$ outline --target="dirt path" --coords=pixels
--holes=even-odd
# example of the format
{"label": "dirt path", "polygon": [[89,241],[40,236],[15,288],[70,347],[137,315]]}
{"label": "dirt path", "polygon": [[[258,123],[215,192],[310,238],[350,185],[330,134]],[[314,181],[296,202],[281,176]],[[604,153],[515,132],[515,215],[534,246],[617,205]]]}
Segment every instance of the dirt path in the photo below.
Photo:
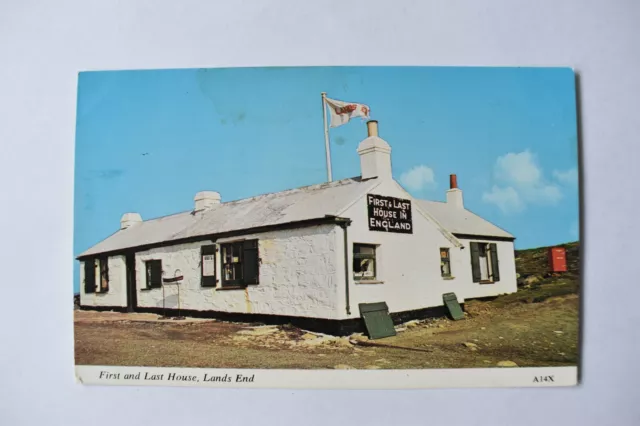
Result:
{"label": "dirt path", "polygon": [[[578,315],[578,300],[576,296],[567,296],[532,304],[517,304],[493,311],[490,303],[480,302],[468,304],[469,314],[465,320],[456,322],[443,319],[410,324],[395,337],[377,340],[372,343],[408,348],[373,347],[354,345],[346,338],[316,335],[294,328],[261,326],[257,327],[241,324],[204,320],[186,322],[158,321],[156,315],[103,313],[76,310],[75,323],[75,355],[77,364],[143,366],[167,366],[229,368],[367,368],[372,369],[493,367],[500,361],[510,360],[521,366],[553,366],[577,364]],[[352,336],[362,340],[367,341],[366,337]]]}

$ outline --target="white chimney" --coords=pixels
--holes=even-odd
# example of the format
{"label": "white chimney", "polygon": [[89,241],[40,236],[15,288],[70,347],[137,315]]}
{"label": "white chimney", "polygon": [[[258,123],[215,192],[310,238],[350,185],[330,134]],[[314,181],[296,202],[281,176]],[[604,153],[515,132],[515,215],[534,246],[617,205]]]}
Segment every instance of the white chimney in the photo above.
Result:
{"label": "white chimney", "polygon": [[142,222],[141,214],[137,213],[125,213],[122,217],[120,222],[121,226],[121,229],[125,229]]}
{"label": "white chimney", "polygon": [[456,208],[464,209],[463,200],[463,196],[462,191],[458,188],[457,183],[457,176],[454,174],[450,174],[450,188],[446,194],[447,204],[450,204]]}
{"label": "white chimney", "polygon": [[221,197],[219,193],[214,191],[203,191],[197,193],[194,198],[195,204],[195,211],[207,210],[219,204],[220,204]]}
{"label": "white chimney", "polygon": [[378,125],[377,121],[373,120],[367,122],[368,133],[368,137],[359,144],[357,151],[360,156],[361,170],[362,179],[377,178],[383,179],[392,177],[391,162],[391,149],[388,143],[378,136]]}

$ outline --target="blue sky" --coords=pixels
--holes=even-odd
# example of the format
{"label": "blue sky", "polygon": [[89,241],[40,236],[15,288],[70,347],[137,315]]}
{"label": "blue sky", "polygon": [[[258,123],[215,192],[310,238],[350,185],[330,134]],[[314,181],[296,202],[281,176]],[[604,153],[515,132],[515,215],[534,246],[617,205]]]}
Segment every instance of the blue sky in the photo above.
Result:
{"label": "blue sky", "polygon": [[[393,176],[416,197],[444,201],[450,172],[457,174],[467,208],[516,235],[516,248],[529,248],[577,240],[578,232],[577,136],[574,73],[566,68],[330,67],[298,68],[265,68],[204,69],[86,72],[79,74],[76,140],[74,251],[75,256],[116,231],[123,212],[139,212],[144,220],[191,209],[196,191],[216,190],[227,201],[326,181],[321,94],[325,90],[331,98],[369,105],[372,119],[379,120],[380,134],[392,147]],[[330,130],[334,180],[360,175],[357,145],[366,135],[366,126],[359,118],[347,124]],[[79,289],[79,264],[75,261],[74,290]]]}

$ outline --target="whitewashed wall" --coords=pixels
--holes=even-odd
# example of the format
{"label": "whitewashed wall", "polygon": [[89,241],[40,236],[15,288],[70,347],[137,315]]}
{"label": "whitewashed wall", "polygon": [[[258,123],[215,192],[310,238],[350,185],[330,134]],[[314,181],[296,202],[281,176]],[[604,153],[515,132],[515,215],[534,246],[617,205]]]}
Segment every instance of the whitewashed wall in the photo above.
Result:
{"label": "whitewashed wall", "polygon": [[[348,318],[359,317],[358,304],[385,301],[393,313],[442,305],[442,293],[456,292],[460,301],[463,301],[459,290],[461,279],[446,280],[441,277],[439,248],[444,247],[450,248],[452,269],[456,270],[464,255],[438,229],[435,225],[420,214],[417,210],[415,201],[412,202],[413,235],[388,232],[369,231],[367,219],[368,213],[366,197],[363,197],[340,216],[352,218],[352,224],[348,229],[349,242],[348,246],[351,310],[351,316],[346,316],[344,289],[344,274],[340,273],[339,312],[340,318]],[[354,243],[376,244],[377,279],[384,283],[378,284],[362,284],[352,279],[352,252]],[[370,192],[374,194],[406,199],[412,198],[392,181],[386,181]],[[343,260],[344,252],[340,243],[339,257]]]}
{"label": "whitewashed wall", "polygon": [[[499,282],[492,284],[473,283],[471,268],[469,240],[459,240],[465,248],[458,248],[440,232],[434,223],[417,212],[415,200],[412,204],[413,234],[388,233],[368,230],[368,214],[366,197],[364,197],[344,212],[342,216],[351,218],[353,222],[348,230],[349,240],[348,244],[351,316],[346,314],[346,298],[344,294],[344,273],[339,274],[339,318],[351,318],[359,316],[358,304],[386,301],[391,312],[401,312],[443,305],[442,294],[454,291],[460,303],[469,298],[483,297],[515,292],[517,290],[514,255],[512,242],[497,242],[501,278]],[[376,253],[377,280],[382,284],[361,284],[353,279],[352,268],[353,243],[379,244]],[[412,198],[392,181],[385,181],[370,193],[406,199]],[[439,250],[442,246],[450,249],[452,279],[441,278]],[[340,259],[344,257],[343,244],[337,244]],[[338,230],[337,240],[342,241],[342,230]],[[474,241],[483,242],[479,239]]]}
{"label": "whitewashed wall", "polygon": [[[466,248],[462,252],[462,263],[458,266],[452,272],[459,281],[459,289],[461,296],[467,299],[493,296],[504,294],[512,293],[517,291],[517,280],[516,275],[514,246],[513,242],[505,241],[492,241],[480,239],[460,239]],[[495,243],[498,253],[500,281],[490,284],[473,283],[472,276],[470,252],[470,241],[484,243]]]}
{"label": "whitewashed wall", "polygon": [[[351,315],[346,314],[343,230],[335,224],[278,231],[219,240],[217,244],[242,239],[258,238],[261,262],[259,284],[242,289],[220,290],[220,281],[217,288],[201,287],[200,246],[213,244],[206,241],[150,249],[136,254],[137,305],[141,307],[178,308],[193,310],[282,315],[335,319],[359,317],[358,304],[385,301],[393,313],[442,305],[442,294],[454,291],[462,303],[466,299],[510,293],[517,290],[513,242],[497,242],[501,280],[493,284],[472,283],[469,241],[492,242],[483,240],[460,240],[464,248],[458,248],[438,230],[437,226],[418,212],[416,203],[412,201],[413,234],[368,231],[366,195],[340,214],[353,220],[348,230],[348,263]],[[81,261],[81,305],[86,306],[127,306],[125,256],[109,257],[109,293],[84,294],[84,269]],[[362,284],[352,279],[352,252],[354,243],[378,244],[376,255],[378,284]],[[172,277],[179,268],[185,280],[179,286],[169,285],[164,288],[146,290],[145,260],[160,259],[166,277]],[[370,193],[400,198],[410,199],[409,195],[390,180],[382,183]],[[441,278],[439,250],[442,246],[450,249],[452,279]],[[216,258],[216,272],[219,281],[221,269],[219,252]]]}
{"label": "whitewashed wall", "polygon": [[[163,289],[146,290],[145,261],[160,258],[165,276],[171,277],[176,269],[180,269],[185,278],[180,287],[180,308],[204,311],[209,310],[227,312],[284,315],[326,318],[335,318],[337,310],[336,299],[338,267],[335,243],[337,227],[333,225],[320,226],[278,231],[219,240],[218,244],[235,240],[257,238],[259,242],[259,255],[261,261],[258,285],[250,285],[245,289],[223,290],[219,288],[201,287],[200,246],[212,243],[205,241],[151,249],[136,254],[136,275],[138,306],[163,308]],[[164,304],[168,308],[178,308],[178,289],[176,285],[165,286]],[[217,276],[220,280],[220,252],[216,258]]]}
{"label": "whitewashed wall", "polygon": [[[84,262],[80,262],[80,294],[81,306],[85,306],[89,307],[93,306],[98,307],[104,306],[109,307],[127,307],[126,284],[126,265],[124,256],[113,256],[108,258],[109,276],[109,291],[102,293],[85,293],[84,282]],[[98,286],[100,281],[99,269],[96,265],[96,270],[95,274],[96,280],[96,286]]]}

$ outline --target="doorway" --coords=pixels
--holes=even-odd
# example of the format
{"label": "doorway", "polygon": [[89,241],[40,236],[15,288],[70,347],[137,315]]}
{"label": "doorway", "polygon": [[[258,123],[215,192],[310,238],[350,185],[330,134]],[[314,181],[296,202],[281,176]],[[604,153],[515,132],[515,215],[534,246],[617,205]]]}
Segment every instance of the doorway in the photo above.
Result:
{"label": "doorway", "polygon": [[136,277],[135,258],[135,254],[126,254],[126,276],[127,304],[127,312],[135,312],[137,307]]}

